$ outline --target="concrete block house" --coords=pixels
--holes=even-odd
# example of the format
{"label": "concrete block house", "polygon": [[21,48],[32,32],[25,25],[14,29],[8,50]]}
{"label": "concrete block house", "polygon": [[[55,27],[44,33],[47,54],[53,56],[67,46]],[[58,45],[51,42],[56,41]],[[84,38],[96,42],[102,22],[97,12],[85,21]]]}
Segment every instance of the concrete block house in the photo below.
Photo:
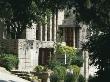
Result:
{"label": "concrete block house", "polygon": [[[81,48],[81,42],[84,41],[85,41],[86,35],[87,34],[86,31],[87,28],[84,26],[78,25],[75,19],[75,16],[72,16],[65,18],[65,14],[64,11],[60,11],[58,14],[58,26],[56,26],[56,22],[54,21],[53,20],[57,19],[56,18],[51,16],[47,24],[43,25],[42,24],[38,25],[34,23],[32,25],[30,28],[26,28],[21,35],[21,38],[16,39],[12,39],[10,34],[8,34],[5,26],[1,21],[0,24],[0,49],[4,48],[7,52],[11,52],[17,54],[19,59],[19,63],[18,70],[22,70],[24,71],[29,70],[31,71],[35,66],[40,65],[44,65],[48,64],[48,61],[51,56],[54,52],[54,44],[57,42],[59,42],[59,39],[63,39],[61,41],[67,45],[76,48]],[[85,74],[88,74],[88,57],[86,57],[86,61],[85,61],[83,69],[82,69]],[[61,36],[59,38],[59,34],[60,32]]]}

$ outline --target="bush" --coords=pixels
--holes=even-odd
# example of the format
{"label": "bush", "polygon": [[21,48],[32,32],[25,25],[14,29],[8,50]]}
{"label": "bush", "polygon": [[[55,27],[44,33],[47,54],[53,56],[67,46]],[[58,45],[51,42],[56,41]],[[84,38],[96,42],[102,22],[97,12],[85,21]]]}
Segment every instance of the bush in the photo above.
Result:
{"label": "bush", "polygon": [[48,67],[53,70],[56,66],[61,66],[61,63],[59,61],[53,60],[51,61],[49,61],[49,63]]}
{"label": "bush", "polygon": [[83,75],[80,74],[78,80],[78,82],[86,82],[86,81]]}
{"label": "bush", "polygon": [[75,65],[72,65],[67,67],[68,69],[65,80],[65,82],[77,82],[78,80],[78,79],[80,72],[80,68],[79,67]]}
{"label": "bush", "polygon": [[39,65],[35,67],[34,70],[35,71],[38,73],[45,71],[44,70],[44,66]]}
{"label": "bush", "polygon": [[84,63],[83,57],[81,53],[82,52],[77,51],[75,56],[71,58],[71,65],[76,65],[80,67],[84,66],[83,65],[83,61]]}
{"label": "bush", "polygon": [[[98,79],[98,77],[96,76],[91,76],[90,74],[88,81],[89,82],[99,82]],[[100,77],[100,79],[101,79],[101,78]]]}
{"label": "bush", "polygon": [[75,55],[76,51],[73,47],[66,46],[60,45],[62,44],[57,44],[56,47],[56,53],[54,54],[59,55],[64,55],[66,51],[66,55],[71,55],[69,56],[73,55],[71,56]]}
{"label": "bush", "polygon": [[50,80],[51,78],[51,82],[55,82],[53,81],[58,82],[60,81],[58,80],[64,80],[66,75],[66,68],[62,66],[56,66],[53,70],[54,73],[52,74]]}
{"label": "bush", "polygon": [[59,82],[59,79],[57,75],[53,74],[51,74],[50,78],[50,82]]}
{"label": "bush", "polygon": [[65,82],[73,82],[74,81],[73,74],[74,73],[68,72],[67,72],[65,80]]}
{"label": "bush", "polygon": [[10,71],[11,70],[14,68],[17,68],[18,64],[18,57],[16,55],[10,54],[1,54],[0,57],[0,66],[4,67],[8,70]]}
{"label": "bush", "polygon": [[[76,65],[80,67],[82,67],[84,61],[83,60],[82,52],[83,51],[79,50],[72,48],[74,47],[64,46],[60,44],[57,44],[56,47],[56,53],[55,51],[56,58],[62,56],[61,57],[60,61],[59,58],[57,59],[56,60],[60,62],[62,64],[65,64],[64,63],[64,56],[66,53],[66,63],[68,66],[71,65]],[[63,63],[62,63],[62,59],[63,61]],[[63,55],[63,59],[62,58]]]}

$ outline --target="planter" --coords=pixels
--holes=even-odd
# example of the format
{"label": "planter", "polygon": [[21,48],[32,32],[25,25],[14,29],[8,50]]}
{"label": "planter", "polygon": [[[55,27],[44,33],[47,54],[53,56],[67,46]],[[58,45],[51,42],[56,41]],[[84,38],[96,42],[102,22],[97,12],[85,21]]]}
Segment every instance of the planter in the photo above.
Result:
{"label": "planter", "polygon": [[42,82],[41,79],[37,79],[39,80],[34,80],[30,82]]}
{"label": "planter", "polygon": [[38,76],[40,79],[47,79],[48,77],[48,73],[39,73]]}

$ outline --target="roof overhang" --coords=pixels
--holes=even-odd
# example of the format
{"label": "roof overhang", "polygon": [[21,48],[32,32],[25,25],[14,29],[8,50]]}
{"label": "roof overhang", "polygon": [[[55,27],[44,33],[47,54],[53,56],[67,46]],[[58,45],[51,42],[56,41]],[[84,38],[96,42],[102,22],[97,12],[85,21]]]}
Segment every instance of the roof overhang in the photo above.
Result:
{"label": "roof overhang", "polygon": [[70,27],[75,28],[82,28],[78,25],[60,25],[57,27],[62,28],[72,28]]}

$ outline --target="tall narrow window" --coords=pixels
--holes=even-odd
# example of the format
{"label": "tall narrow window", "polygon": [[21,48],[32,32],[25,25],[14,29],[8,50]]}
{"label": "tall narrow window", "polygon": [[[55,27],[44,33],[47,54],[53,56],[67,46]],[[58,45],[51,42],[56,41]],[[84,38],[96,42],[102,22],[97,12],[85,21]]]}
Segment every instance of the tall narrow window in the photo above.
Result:
{"label": "tall narrow window", "polygon": [[39,39],[40,37],[39,36],[40,24],[38,24],[36,28],[36,40],[41,40]]}
{"label": "tall narrow window", "polygon": [[45,41],[45,25],[43,23],[42,30],[42,40]]}
{"label": "tall narrow window", "polygon": [[75,47],[78,48],[79,48],[79,28],[76,27],[75,32]]}
{"label": "tall narrow window", "polygon": [[73,47],[73,38],[74,40],[73,35],[73,28],[68,27],[66,28],[65,29],[65,40],[67,45]]}
{"label": "tall narrow window", "polygon": [[47,41],[50,41],[50,16],[48,16],[47,19]]}

